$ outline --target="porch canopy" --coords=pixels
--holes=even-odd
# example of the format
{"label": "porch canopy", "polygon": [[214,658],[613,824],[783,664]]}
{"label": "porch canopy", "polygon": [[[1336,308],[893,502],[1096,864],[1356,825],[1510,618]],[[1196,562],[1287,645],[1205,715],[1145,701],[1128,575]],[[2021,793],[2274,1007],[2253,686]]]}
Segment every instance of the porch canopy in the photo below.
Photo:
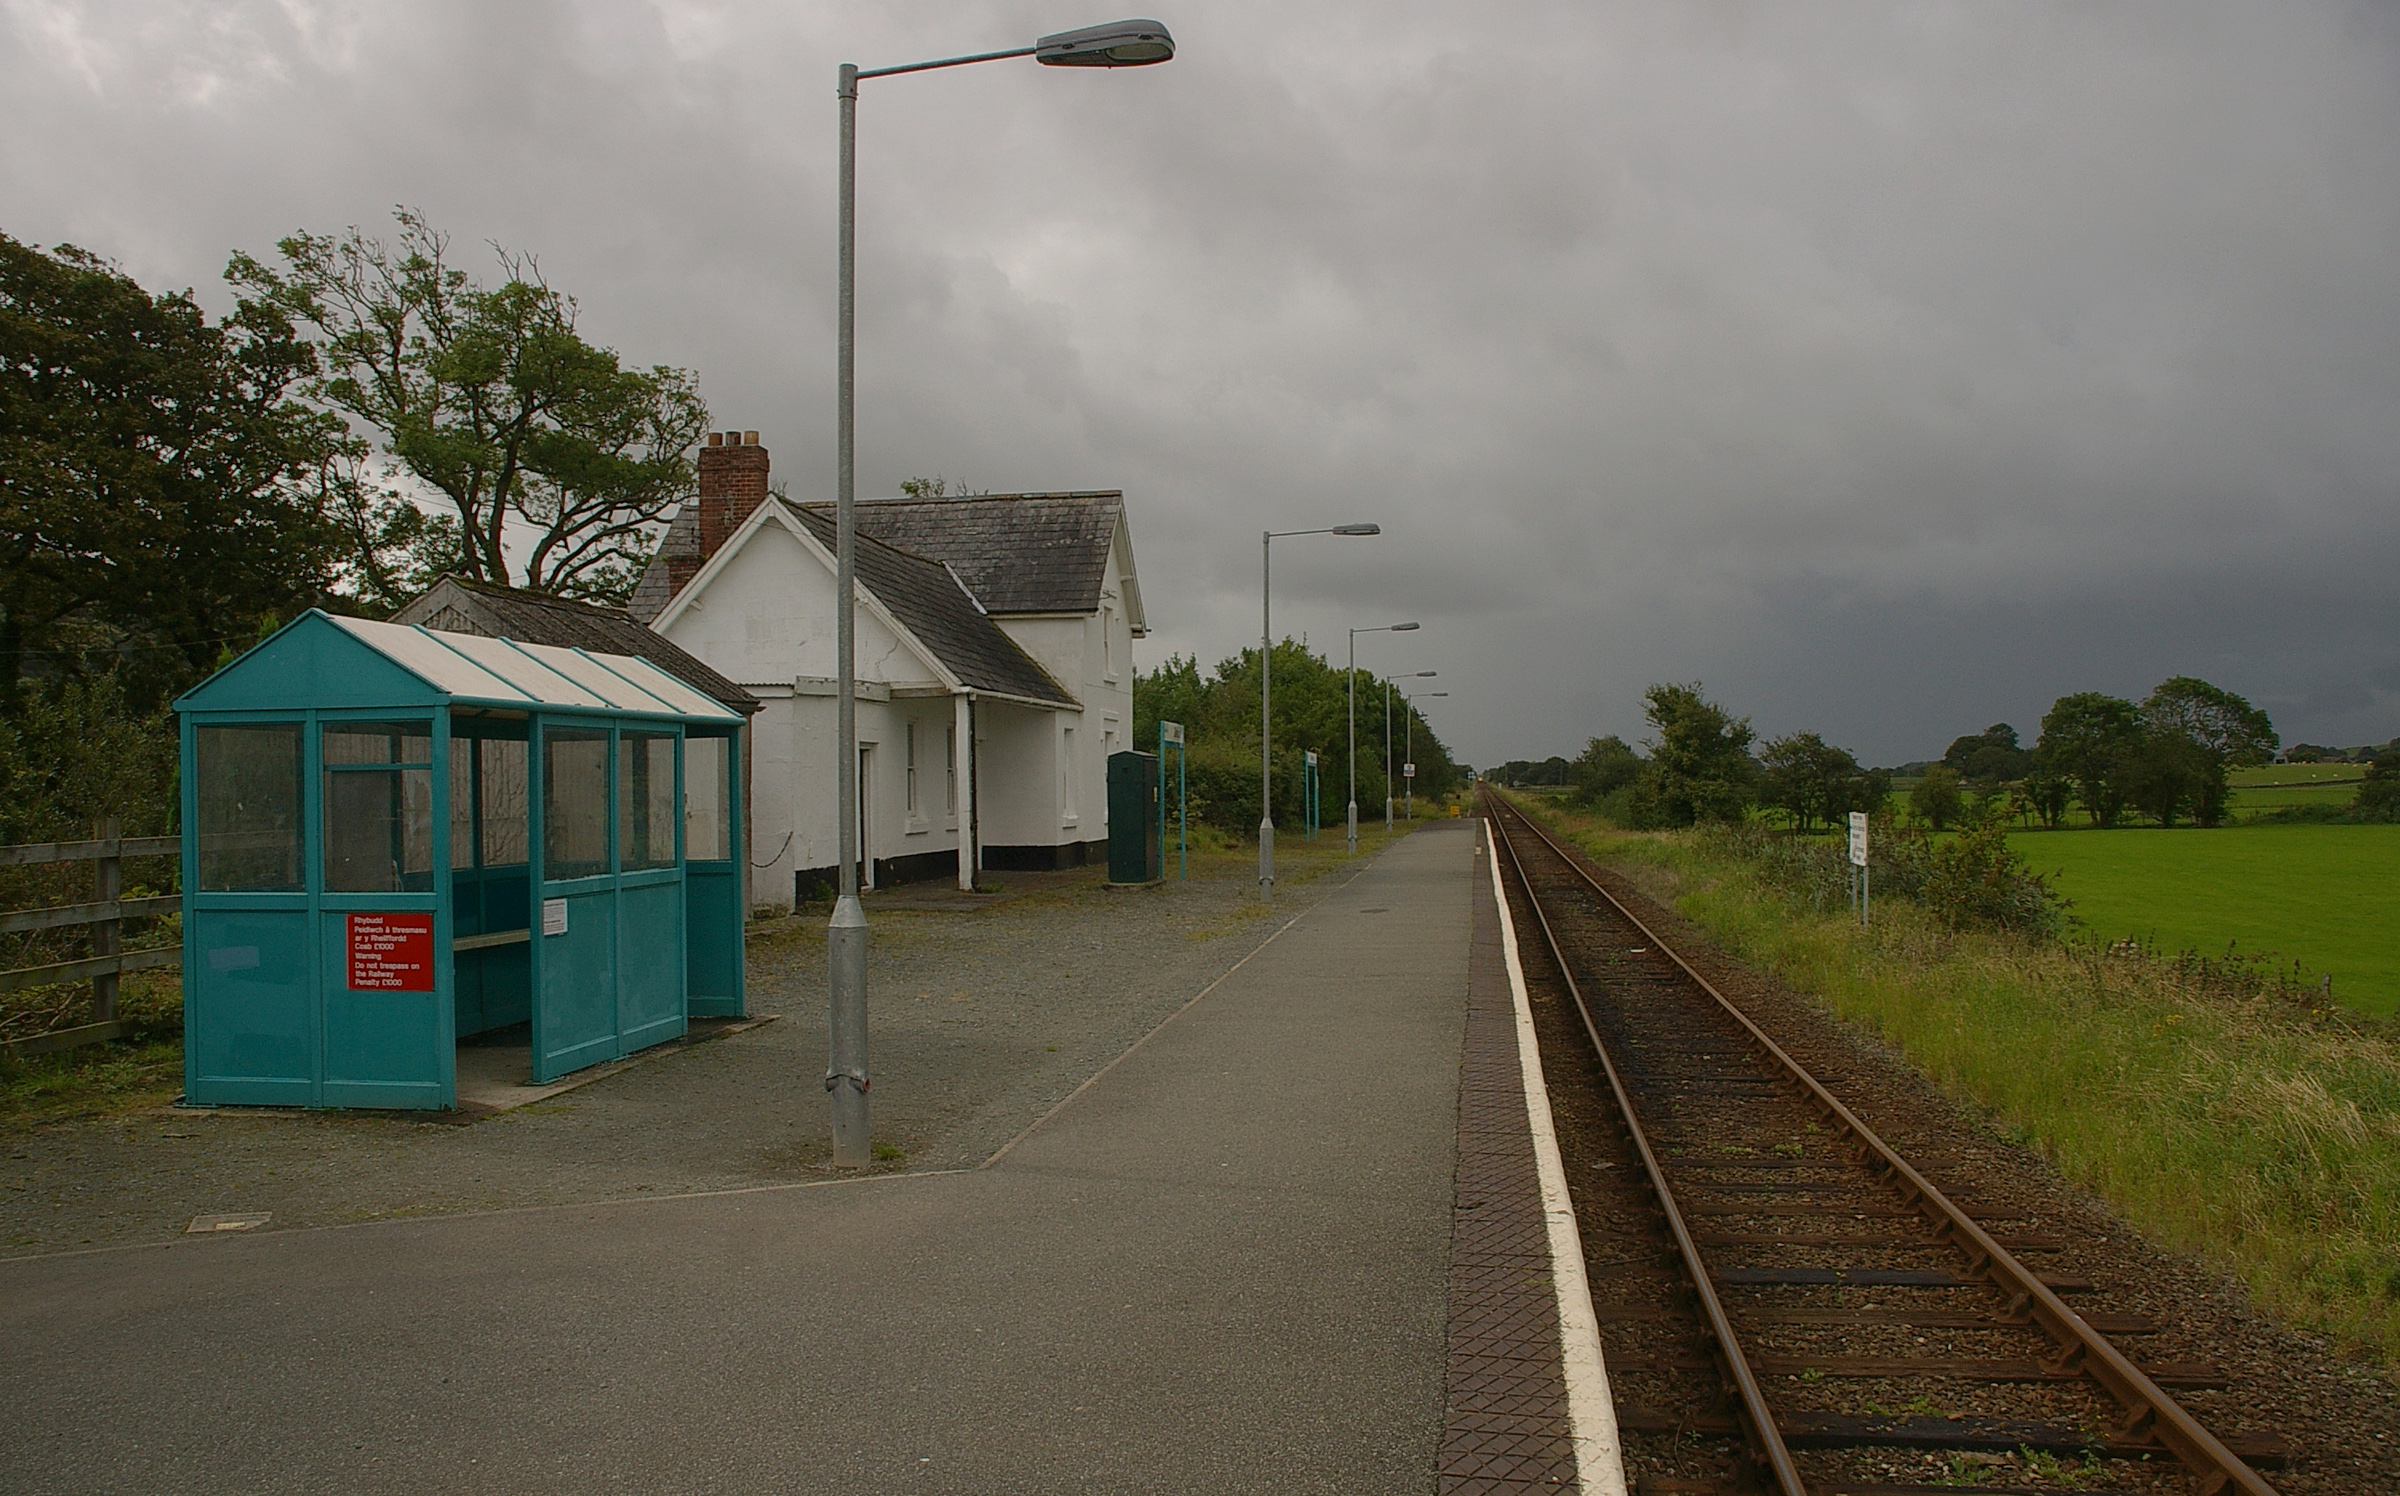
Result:
{"label": "porch canopy", "polygon": [[682,1035],[689,1015],[743,1013],[739,716],[642,659],[343,618],[312,609],[181,698],[186,1091],[189,1103],[441,1109],[457,1104],[457,1041],[525,1024],[536,1083]]}

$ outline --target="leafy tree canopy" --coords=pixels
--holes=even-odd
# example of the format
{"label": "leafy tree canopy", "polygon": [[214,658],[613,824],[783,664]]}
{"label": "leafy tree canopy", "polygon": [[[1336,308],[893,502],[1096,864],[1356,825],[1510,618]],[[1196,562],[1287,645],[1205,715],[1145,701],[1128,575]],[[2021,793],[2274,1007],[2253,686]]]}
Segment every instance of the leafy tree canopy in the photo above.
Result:
{"label": "leafy tree canopy", "polygon": [[2072,782],[2083,807],[2096,825],[2113,825],[2121,818],[2130,794],[2130,764],[2142,741],[2140,710],[2130,702],[2093,691],[2060,697],[2044,717],[2034,753],[2034,764]]}
{"label": "leafy tree canopy", "polygon": [[276,308],[249,304],[213,323],[187,292],[153,295],[102,258],[68,245],[46,253],[0,234],[0,583],[0,687],[12,712],[29,677],[54,681],[118,670],[125,711],[143,714],[211,669],[227,646],[254,637],[261,623],[323,600],[343,580],[332,499],[348,449],[340,423],[292,398],[315,368],[312,351]]}
{"label": "leafy tree canopy", "polygon": [[1942,762],[1967,782],[1988,786],[2004,784],[2022,779],[2032,766],[2030,752],[2020,747],[2016,730],[2009,724],[1997,723],[1980,733],[1955,739],[1944,754]]}
{"label": "leafy tree canopy", "polygon": [[[1185,725],[1193,816],[1231,832],[1248,833],[1260,822],[1260,683],[1258,650],[1249,649],[1204,673],[1191,657],[1178,656],[1135,678],[1135,748],[1153,752],[1161,719]],[[1288,637],[1276,645],[1272,659],[1274,820],[1286,832],[1298,828],[1304,817],[1301,790],[1304,752],[1317,752],[1321,777],[1318,816],[1321,824],[1340,824],[1349,792],[1350,686],[1348,672]],[[1397,798],[1406,792],[1399,761],[1409,749],[1412,727],[1418,796],[1436,799],[1452,790],[1460,776],[1447,748],[1400,690],[1391,691],[1390,735],[1393,763],[1385,760],[1385,681],[1361,669],[1356,676],[1356,787],[1361,816],[1379,818],[1386,792]]]}
{"label": "leafy tree canopy", "polygon": [[1705,697],[1700,682],[1688,684],[1654,684],[1645,691],[1645,716],[1657,733],[1636,794],[1637,812],[1646,824],[1687,825],[1704,820],[1740,820],[1749,804],[1758,769],[1748,750],[1754,735],[1747,718],[1735,718]]}
{"label": "leafy tree canopy", "polygon": [[1827,744],[1818,733],[1804,731],[1764,743],[1759,754],[1761,804],[1786,812],[1800,832],[1810,832],[1820,823],[1831,823],[1853,811],[1878,810],[1891,789],[1889,773],[1864,770],[1849,751]]}
{"label": "leafy tree canopy", "polygon": [[225,273],[259,311],[314,330],[324,372],[306,386],[312,398],[375,431],[388,460],[446,503],[438,520],[414,519],[403,497],[387,491],[359,510],[358,537],[405,553],[405,575],[375,574],[377,587],[396,590],[412,579],[453,567],[471,578],[612,602],[628,594],[669,514],[691,491],[694,474],[688,454],[709,423],[692,374],[677,368],[625,369],[616,354],[580,337],[575,300],[546,283],[534,258],[496,248],[503,283],[487,288],[447,262],[447,239],[417,210],[399,209],[397,242],[389,246],[353,228],[338,236],[298,233],[279,242],[281,269],[237,253]]}

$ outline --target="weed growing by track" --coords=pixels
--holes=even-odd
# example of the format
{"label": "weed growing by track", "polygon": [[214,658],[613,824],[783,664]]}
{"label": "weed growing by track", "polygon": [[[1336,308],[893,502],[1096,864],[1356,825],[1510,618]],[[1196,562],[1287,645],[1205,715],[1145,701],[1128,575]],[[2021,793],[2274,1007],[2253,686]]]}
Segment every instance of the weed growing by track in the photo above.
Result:
{"label": "weed growing by track", "polygon": [[2330,1333],[2400,1372],[2400,1030],[2341,1010],[2306,1006],[2259,968],[1953,928],[1916,904],[1878,904],[1872,931],[1785,889],[1736,836],[1703,832],[1628,833],[1546,803],[1527,807],[1738,956],[1882,1035],[1948,1092],[1979,1106],[2156,1241],[2227,1264],[2284,1320]]}

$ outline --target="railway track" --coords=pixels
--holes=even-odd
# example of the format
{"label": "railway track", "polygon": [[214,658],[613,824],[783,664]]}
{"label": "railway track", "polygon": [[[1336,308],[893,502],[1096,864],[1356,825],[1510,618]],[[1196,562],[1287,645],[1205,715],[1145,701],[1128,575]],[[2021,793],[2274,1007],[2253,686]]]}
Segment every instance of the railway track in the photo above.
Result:
{"label": "railway track", "polygon": [[[1546,1043],[1580,1036],[1580,1065],[1547,1060],[1554,1107],[1580,1074],[1596,1093],[1581,1102],[1585,1139],[1568,1157],[1635,1490],[1650,1493],[1776,1492],[1783,1496],[1883,1496],[2122,1489],[2273,1496],[2258,1468],[2281,1456],[2273,1439],[2214,1435],[2167,1390],[2224,1387],[2226,1372],[2209,1364],[2148,1362],[2113,1343],[2154,1335],[2160,1326],[2098,1306],[2085,1280],[2027,1265],[2064,1244],[2024,1232],[2022,1214],[1935,1186],[1951,1160],[1901,1155],[1805,1066],[1663,941],[1543,827],[1488,790],[1485,799]],[[1894,1480],[1896,1450],[1921,1474]]]}

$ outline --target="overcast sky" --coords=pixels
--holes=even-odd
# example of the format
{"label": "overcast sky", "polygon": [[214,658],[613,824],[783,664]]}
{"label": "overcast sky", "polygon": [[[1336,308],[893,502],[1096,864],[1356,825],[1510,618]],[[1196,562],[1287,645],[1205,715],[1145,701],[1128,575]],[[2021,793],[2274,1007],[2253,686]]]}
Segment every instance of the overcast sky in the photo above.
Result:
{"label": "overcast sky", "polygon": [[[2400,719],[2400,8],[2387,4],[1558,4],[1158,2],[1182,49],[1167,67],[1068,73],[1016,60],[862,86],[859,479],[866,495],[936,472],[993,491],[1124,488],[1154,635],[1143,658],[1223,656],[1257,637],[1259,530],[1378,520],[1383,538],[1282,542],[1274,622],[1339,656],[1345,626],[1421,619],[1421,633],[1362,640],[1362,664],[1442,673],[1428,715],[1468,761],[1572,752],[1601,731],[1639,738],[1644,683],[1695,679],[1766,734],[1813,728],[1877,763],[1924,757],[1994,720],[2031,732],[2054,696],[2200,674],[2266,705],[2288,741],[2382,742]],[[192,286],[221,310],[225,258],[297,230],[388,229],[392,204],[421,205],[480,272],[485,239],[530,252],[583,306],[585,332],[635,362],[692,367],[721,426],[757,428],[796,498],[832,493],[835,64],[874,66],[1011,46],[1111,12],[1041,3],[70,3],[0,0],[0,230],[107,254],[152,288]]]}

